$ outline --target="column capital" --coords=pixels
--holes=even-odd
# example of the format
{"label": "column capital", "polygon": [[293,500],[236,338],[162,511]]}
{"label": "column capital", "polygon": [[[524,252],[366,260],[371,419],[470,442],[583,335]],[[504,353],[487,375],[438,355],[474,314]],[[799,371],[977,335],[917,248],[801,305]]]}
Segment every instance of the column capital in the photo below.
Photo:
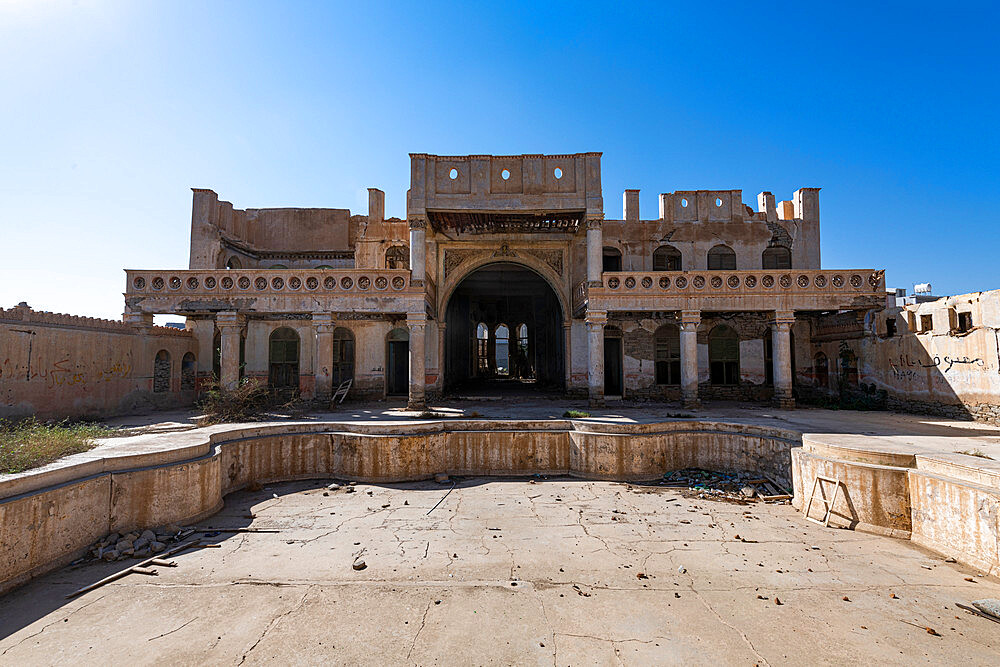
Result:
{"label": "column capital", "polygon": [[608,323],[607,311],[588,311],[585,317],[585,321],[588,326],[604,326]]}
{"label": "column capital", "polygon": [[233,328],[241,328],[245,323],[245,317],[234,311],[219,311],[216,316],[216,324],[220,329]]}
{"label": "column capital", "polygon": [[586,222],[586,226],[587,230],[596,229],[601,230],[603,226],[603,219],[597,218],[599,219],[588,219]]}
{"label": "column capital", "polygon": [[770,324],[776,328],[783,330],[789,329],[795,323],[795,315],[794,311],[786,311],[774,311]]}
{"label": "column capital", "polygon": [[412,218],[408,220],[408,225],[410,230],[425,230],[427,225],[427,220],[423,218]]}
{"label": "column capital", "polygon": [[419,314],[408,314],[406,318],[406,324],[408,328],[419,327],[425,327],[428,321],[426,315],[426,314],[421,313]]}
{"label": "column capital", "polygon": [[153,315],[151,314],[140,312],[125,312],[123,315],[123,322],[136,327],[153,327]]}
{"label": "column capital", "polygon": [[681,325],[691,325],[698,326],[701,322],[701,313],[697,310],[682,310],[680,313],[680,321]]}

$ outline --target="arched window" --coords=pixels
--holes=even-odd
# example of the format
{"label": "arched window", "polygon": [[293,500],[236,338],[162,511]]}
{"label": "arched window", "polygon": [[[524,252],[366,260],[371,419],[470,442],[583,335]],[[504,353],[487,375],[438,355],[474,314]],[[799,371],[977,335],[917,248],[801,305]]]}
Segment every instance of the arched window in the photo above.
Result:
{"label": "arched window", "polygon": [[288,266],[283,264],[277,264],[270,266],[269,269],[288,269]]}
{"label": "arched window", "polygon": [[528,329],[527,325],[523,323],[517,327],[518,348],[523,354],[527,355],[528,349]]}
{"label": "arched window", "polygon": [[828,388],[829,384],[829,368],[827,356],[822,352],[818,352],[813,359],[813,372],[816,384],[820,387]]}
{"label": "arched window", "polygon": [[655,249],[653,253],[653,271],[678,271],[682,270],[682,260],[680,251],[675,247],[668,245],[662,245]]}
{"label": "arched window", "polygon": [[765,249],[762,254],[762,269],[791,269],[791,253],[788,248],[780,246],[776,246]]}
{"label": "arched window", "polygon": [[506,324],[501,324],[495,328],[495,354],[496,366],[498,375],[507,376],[510,372],[510,365],[509,361],[510,354],[509,343],[510,333]]}
{"label": "arched window", "polygon": [[408,247],[396,245],[388,248],[385,252],[385,265],[386,269],[409,269]]}
{"label": "arched window", "polygon": [[153,393],[164,393],[170,391],[171,373],[171,364],[170,355],[167,350],[160,350],[156,355],[154,360],[153,377]]}
{"label": "arched window", "polygon": [[657,385],[679,385],[681,369],[680,352],[680,330],[675,324],[665,324],[657,329],[654,335],[655,349],[654,353],[655,371],[655,380]]}
{"label": "arched window", "polygon": [[333,366],[331,370],[332,382],[335,387],[346,381],[354,378],[354,336],[350,329],[343,327],[336,327],[333,333]]}
{"label": "arched window", "polygon": [[602,254],[602,271],[622,271],[622,254],[619,249],[612,247],[604,247]]}
{"label": "arched window", "polygon": [[511,351],[510,360],[510,373],[511,377],[522,379],[532,377],[531,363],[528,356],[529,347],[528,328],[526,324],[522,323],[514,328],[516,337]]}
{"label": "arched window", "polygon": [[721,244],[715,246],[708,251],[708,270],[736,270],[736,255],[732,248]]}
{"label": "arched window", "polygon": [[481,322],[477,325],[476,332],[476,365],[477,373],[481,375],[489,373],[489,330],[485,323]]}
{"label": "arched window", "polygon": [[298,332],[285,326],[272,331],[269,340],[269,365],[268,386],[277,389],[293,390],[299,387],[299,362],[300,342]]}
{"label": "arched window", "polygon": [[709,333],[709,358],[711,383],[715,385],[735,385],[739,383],[739,342],[737,334],[732,328],[724,325],[718,325]]}
{"label": "arched window", "polygon": [[323,264],[325,265],[320,265],[315,267],[315,269],[320,270],[326,270],[335,268],[330,265],[327,265]]}
{"label": "arched window", "polygon": [[196,356],[191,352],[187,352],[182,356],[181,371],[181,391],[190,391],[195,389],[196,369]]}
{"label": "arched window", "polygon": [[226,264],[226,269],[242,269],[242,264],[239,258],[235,256],[229,258]]}

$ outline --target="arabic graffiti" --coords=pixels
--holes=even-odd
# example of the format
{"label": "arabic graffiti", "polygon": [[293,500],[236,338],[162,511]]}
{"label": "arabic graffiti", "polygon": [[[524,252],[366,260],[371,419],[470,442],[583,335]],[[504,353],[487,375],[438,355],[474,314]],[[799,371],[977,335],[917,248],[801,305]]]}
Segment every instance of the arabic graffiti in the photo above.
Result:
{"label": "arabic graffiti", "polygon": [[36,379],[43,381],[48,389],[65,386],[84,385],[89,383],[110,382],[117,378],[124,378],[130,376],[133,366],[127,361],[121,360],[110,363],[89,374],[77,370],[70,357],[66,357],[56,361],[40,372],[36,369],[25,372],[20,372],[17,364],[13,363],[8,356],[0,366],[0,379],[31,381]]}
{"label": "arabic graffiti", "polygon": [[[986,364],[981,358],[970,359],[968,356],[961,358],[952,358],[946,355],[943,357],[935,355],[930,363],[920,362],[913,362],[910,358],[908,354],[900,354],[899,359],[899,366],[928,368],[935,367],[939,367],[945,363],[944,373],[950,371],[954,365],[958,364],[965,365],[975,365],[987,371]],[[894,371],[896,370],[896,364],[890,363]]]}

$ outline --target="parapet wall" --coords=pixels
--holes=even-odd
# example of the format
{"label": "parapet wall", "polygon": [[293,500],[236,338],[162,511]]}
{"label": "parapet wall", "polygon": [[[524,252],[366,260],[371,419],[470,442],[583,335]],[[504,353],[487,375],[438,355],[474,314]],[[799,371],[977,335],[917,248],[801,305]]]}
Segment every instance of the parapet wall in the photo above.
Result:
{"label": "parapet wall", "polygon": [[19,417],[33,415],[42,418],[97,418],[190,404],[195,396],[191,363],[197,353],[197,342],[190,332],[167,327],[137,327],[123,322],[34,311],[25,305],[6,310],[0,309],[0,417]]}

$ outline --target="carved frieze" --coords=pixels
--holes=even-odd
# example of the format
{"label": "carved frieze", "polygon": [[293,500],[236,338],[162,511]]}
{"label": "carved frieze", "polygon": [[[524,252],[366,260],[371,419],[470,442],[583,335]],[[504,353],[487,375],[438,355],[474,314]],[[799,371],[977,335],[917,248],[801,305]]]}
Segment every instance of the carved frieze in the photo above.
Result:
{"label": "carved frieze", "polygon": [[563,276],[564,266],[563,250],[555,248],[550,249],[520,248],[514,249],[504,242],[500,247],[493,251],[484,248],[470,249],[446,249],[444,255],[444,276],[446,280],[459,266],[469,261],[485,257],[506,258],[504,257],[515,258],[521,256],[529,256],[546,264],[559,276]]}

